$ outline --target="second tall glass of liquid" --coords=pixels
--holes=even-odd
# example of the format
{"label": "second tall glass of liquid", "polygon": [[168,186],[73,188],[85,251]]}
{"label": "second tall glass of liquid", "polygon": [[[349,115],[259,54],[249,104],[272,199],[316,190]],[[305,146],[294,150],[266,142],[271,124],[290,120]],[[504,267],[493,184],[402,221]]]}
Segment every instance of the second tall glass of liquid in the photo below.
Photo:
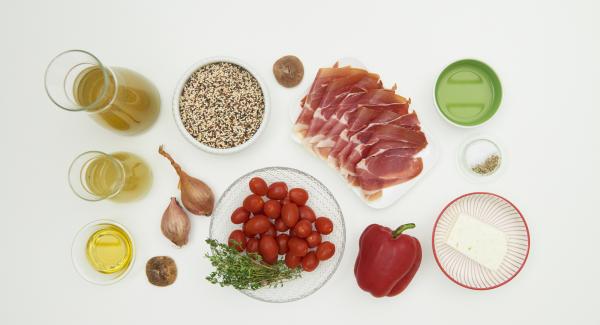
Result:
{"label": "second tall glass of liquid", "polygon": [[70,50],[60,54],[53,59],[48,66],[45,75],[45,85],[48,96],[59,107],[68,111],[85,111],[96,121],[105,127],[119,133],[126,134],[135,134],[145,130],[153,124],[158,116],[160,105],[160,97],[154,85],[143,76],[131,70],[120,67],[108,67],[102,64],[95,56],[88,52],[80,50]]}
{"label": "second tall glass of liquid", "polygon": [[128,202],[140,199],[150,190],[153,180],[152,172],[148,165],[141,157],[129,152],[119,152],[108,154],[97,151],[88,151],[77,156],[72,163],[69,169],[69,184],[74,193],[81,198],[88,201],[97,201],[108,199],[118,202]]}

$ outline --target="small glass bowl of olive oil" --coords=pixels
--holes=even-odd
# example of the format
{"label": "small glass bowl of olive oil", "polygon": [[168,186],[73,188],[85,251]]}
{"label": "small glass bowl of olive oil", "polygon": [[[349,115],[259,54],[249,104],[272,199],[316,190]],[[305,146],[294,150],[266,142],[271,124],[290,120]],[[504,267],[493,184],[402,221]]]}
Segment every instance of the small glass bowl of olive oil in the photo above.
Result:
{"label": "small glass bowl of olive oil", "polygon": [[135,246],[131,235],[127,229],[122,225],[110,220],[98,220],[85,225],[77,234],[73,242],[72,249],[72,258],[74,266],[78,273],[86,280],[92,283],[100,285],[106,285],[115,283],[125,277],[129,272],[135,260]]}

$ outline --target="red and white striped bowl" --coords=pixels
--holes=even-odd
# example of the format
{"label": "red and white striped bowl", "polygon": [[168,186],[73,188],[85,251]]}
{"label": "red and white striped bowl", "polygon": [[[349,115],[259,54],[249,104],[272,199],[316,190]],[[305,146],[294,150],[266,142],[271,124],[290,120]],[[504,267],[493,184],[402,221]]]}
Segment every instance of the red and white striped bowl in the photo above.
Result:
{"label": "red and white striped bowl", "polygon": [[[527,224],[521,213],[516,206],[504,198],[496,194],[481,192],[476,192],[463,195],[450,202],[441,212],[434,226],[432,238],[432,245],[434,256],[438,265],[442,271],[450,280],[463,287],[475,290],[487,290],[499,287],[510,281],[521,271],[528,257],[530,245],[530,238]],[[446,244],[446,240],[456,219],[462,211],[501,230],[506,234],[508,242],[508,250],[499,268],[495,271],[489,269],[462,254]]]}

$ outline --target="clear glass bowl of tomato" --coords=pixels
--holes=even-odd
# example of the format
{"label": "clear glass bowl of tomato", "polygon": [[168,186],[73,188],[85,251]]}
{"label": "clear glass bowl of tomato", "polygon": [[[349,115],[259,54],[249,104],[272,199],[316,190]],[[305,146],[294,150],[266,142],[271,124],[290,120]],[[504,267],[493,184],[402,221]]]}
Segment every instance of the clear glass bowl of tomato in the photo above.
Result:
{"label": "clear glass bowl of tomato", "polygon": [[[241,290],[244,294],[259,300],[269,302],[288,302],[305,298],[320,289],[333,275],[337,269],[343,256],[345,245],[345,227],[343,215],[338,203],[330,191],[317,179],[299,170],[285,167],[267,167],[250,172],[240,177],[229,186],[220,198],[213,213],[210,226],[210,237],[223,243],[227,243],[230,235],[234,230],[243,229],[242,224],[233,224],[231,217],[233,212],[244,204],[244,200],[253,194],[249,186],[251,180],[258,177],[266,181],[267,185],[279,182],[284,182],[290,191],[294,188],[304,189],[308,194],[308,199],[306,203],[314,212],[316,217],[327,217],[333,225],[333,230],[328,234],[321,234],[321,242],[331,242],[335,247],[335,252],[330,258],[319,262],[317,267],[311,272],[302,271],[302,277],[285,282],[283,286],[277,287],[266,287],[255,290]],[[284,260],[285,255],[279,255],[278,260]],[[309,249],[316,253],[316,246]],[[268,196],[264,196],[265,201],[269,200]],[[276,232],[280,234],[289,232]],[[272,220],[274,225],[277,220]]]}

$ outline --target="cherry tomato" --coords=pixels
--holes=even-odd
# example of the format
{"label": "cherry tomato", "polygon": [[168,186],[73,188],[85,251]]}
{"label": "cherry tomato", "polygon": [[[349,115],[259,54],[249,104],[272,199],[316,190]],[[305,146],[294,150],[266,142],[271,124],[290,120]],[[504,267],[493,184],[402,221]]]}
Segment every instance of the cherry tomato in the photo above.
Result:
{"label": "cherry tomato", "polygon": [[256,215],[245,223],[244,222],[243,231],[248,237],[252,237],[258,234],[262,234],[268,230],[271,224],[269,220],[266,216],[262,215]]}
{"label": "cherry tomato", "polygon": [[297,222],[299,218],[299,213],[297,205],[293,203],[287,203],[289,204],[284,204],[281,211],[281,218],[287,227],[291,228],[294,227]]}
{"label": "cherry tomato", "polygon": [[301,219],[305,219],[311,222],[315,222],[316,218],[316,214],[314,212],[310,207],[305,205],[306,206],[303,206],[299,207],[299,214]]}
{"label": "cherry tomato", "polygon": [[290,198],[288,197],[290,196],[286,196],[283,200],[280,200],[281,205],[284,205],[291,202]]}
{"label": "cherry tomato", "polygon": [[[248,223],[248,221],[242,225],[242,231],[246,237],[248,239],[252,238],[256,238],[258,236],[255,234],[249,233],[246,228],[247,228],[246,224]],[[251,217],[250,219],[252,219]]]}
{"label": "cherry tomato", "polygon": [[283,221],[281,218],[279,218],[275,220],[275,229],[280,232],[284,232],[288,230],[289,228]]}
{"label": "cherry tomato", "polygon": [[291,201],[295,203],[299,206],[304,206],[306,203],[309,197],[307,191],[303,189],[299,188],[294,188],[289,191],[289,196]]}
{"label": "cherry tomato", "polygon": [[288,268],[293,269],[301,265],[302,259],[302,257],[293,255],[289,253],[288,252],[285,256],[285,263]]}
{"label": "cherry tomato", "polygon": [[276,237],[276,239],[279,247],[278,252],[281,256],[282,255],[286,254],[288,251],[288,245],[289,235],[285,234],[281,234]]}
{"label": "cherry tomato", "polygon": [[258,239],[254,238],[249,238],[246,244],[246,249],[248,253],[254,253],[258,252],[259,244],[259,243]]}
{"label": "cherry tomato", "polygon": [[259,177],[253,177],[249,182],[249,187],[252,193],[262,196],[266,195],[268,191],[268,186],[266,182],[261,178]]}
{"label": "cherry tomato", "polygon": [[320,234],[318,232],[314,231],[309,235],[309,236],[305,238],[310,248],[312,248],[316,247],[320,244],[322,239]]}
{"label": "cherry tomato", "polygon": [[328,259],[332,257],[334,255],[335,251],[335,245],[332,243],[328,241],[321,243],[318,247],[316,251],[316,256],[319,260],[323,261]]}
{"label": "cherry tomato", "polygon": [[308,244],[304,239],[299,238],[295,237],[291,237],[288,241],[288,254],[291,253],[292,255],[301,256],[299,257],[305,256],[308,252],[309,249]]}
{"label": "cherry tomato", "polygon": [[228,246],[233,247],[240,252],[244,251],[244,250],[246,246],[246,239],[244,233],[240,230],[239,229],[231,232],[231,233],[228,240]]}
{"label": "cherry tomato", "polygon": [[268,228],[265,232],[261,234],[261,238],[263,236],[271,236],[275,237],[276,235],[276,230],[274,225],[272,224],[270,224]]}
{"label": "cherry tomato", "polygon": [[276,219],[280,217],[281,209],[281,204],[276,200],[269,200],[263,204],[263,211],[266,216],[272,219]]}
{"label": "cherry tomato", "polygon": [[330,234],[333,230],[333,224],[331,220],[329,218],[325,217],[320,217],[316,219],[315,224],[316,228],[318,232],[325,235]]}
{"label": "cherry tomato", "polygon": [[274,264],[277,260],[279,247],[277,242],[273,236],[263,236],[259,242],[259,252],[265,262],[269,264]]}
{"label": "cherry tomato", "polygon": [[287,195],[288,189],[287,185],[283,182],[275,182],[270,185],[268,189],[267,196],[271,199],[280,200],[284,199]]}
{"label": "cherry tomato", "polygon": [[319,261],[315,253],[311,252],[302,258],[302,266],[303,270],[307,272],[311,272],[316,269],[319,263]]}
{"label": "cherry tomato", "polygon": [[249,212],[242,207],[240,207],[233,211],[231,215],[231,219],[232,223],[237,224],[241,224],[245,222],[249,219]]}
{"label": "cherry tomato", "polygon": [[309,236],[311,234],[312,230],[312,225],[309,221],[305,219],[300,219],[296,224],[293,231],[295,236],[299,237],[300,238],[305,238]]}
{"label": "cherry tomato", "polygon": [[263,206],[263,200],[260,196],[255,194],[251,194],[244,199],[243,204],[244,209],[255,214],[260,212],[262,210]]}

